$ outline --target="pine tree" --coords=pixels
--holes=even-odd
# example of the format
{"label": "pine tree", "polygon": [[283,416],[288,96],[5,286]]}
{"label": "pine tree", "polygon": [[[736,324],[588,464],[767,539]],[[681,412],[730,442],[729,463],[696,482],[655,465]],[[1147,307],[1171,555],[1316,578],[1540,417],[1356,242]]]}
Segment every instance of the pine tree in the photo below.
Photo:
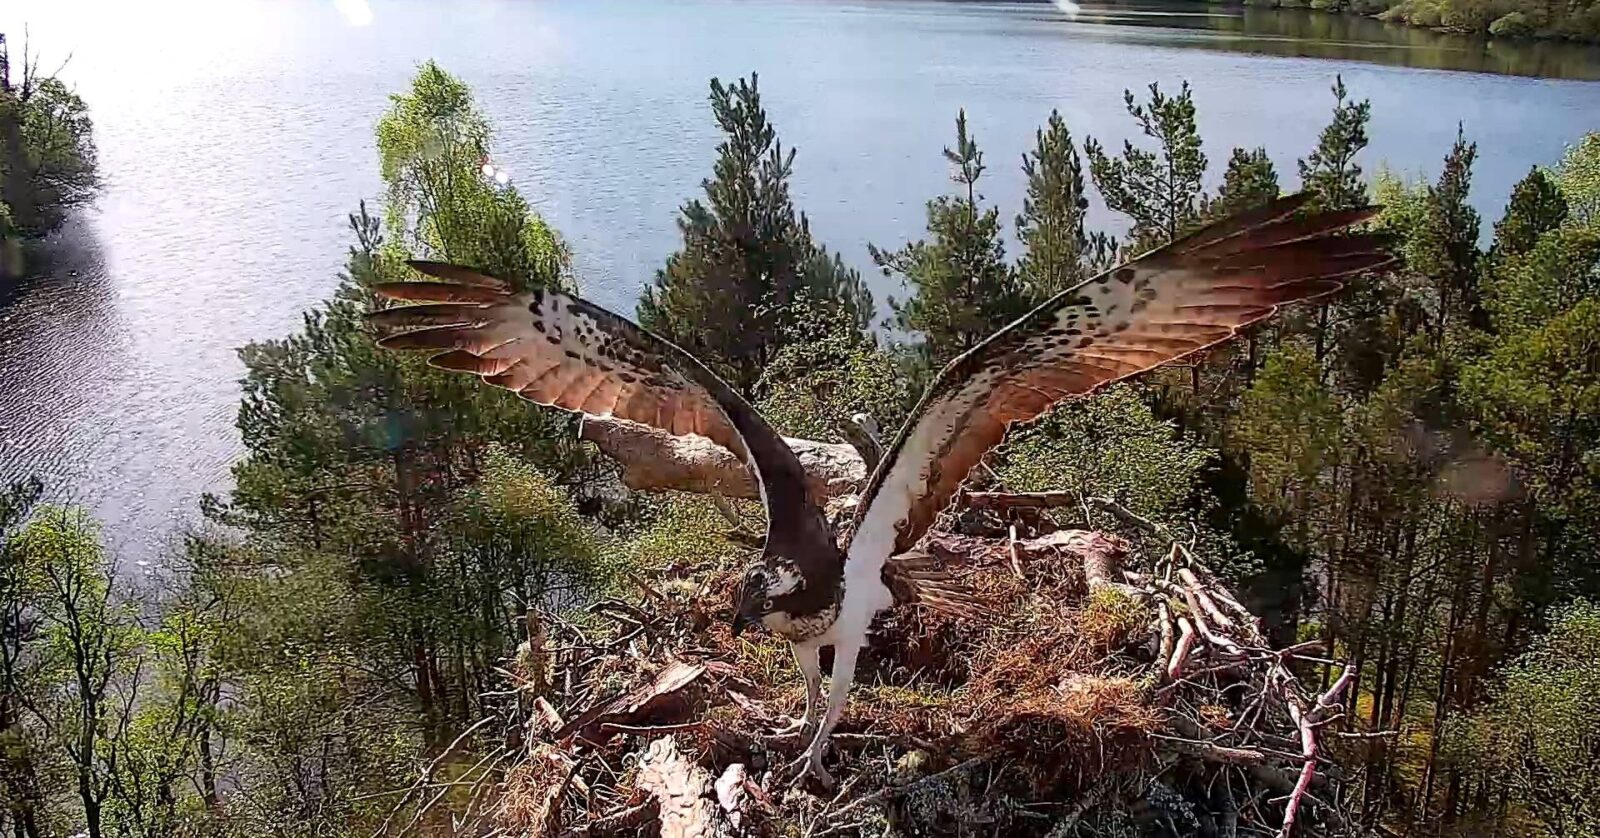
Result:
{"label": "pine tree", "polygon": [[1533,822],[1523,828],[1536,835],[1594,835],[1600,823],[1600,798],[1595,793],[1595,768],[1600,749],[1600,669],[1593,664],[1600,655],[1600,603],[1580,599],[1552,614],[1551,627],[1503,669],[1487,704],[1449,729],[1449,759],[1480,773],[1481,780],[1508,790],[1522,816]]}
{"label": "pine tree", "polygon": [[1175,98],[1164,95],[1157,84],[1151,84],[1148,104],[1138,104],[1131,89],[1124,92],[1125,108],[1139,125],[1143,134],[1158,144],[1157,152],[1138,148],[1126,140],[1120,158],[1109,157],[1097,140],[1088,139],[1085,150],[1090,160],[1091,174],[1109,209],[1129,216],[1135,222],[1128,239],[1141,251],[1177,238],[1198,220],[1201,185],[1208,162],[1198,133],[1191,89],[1186,80]]}
{"label": "pine tree", "polygon": [[1364,203],[1366,191],[1361,167],[1354,162],[1354,157],[1369,144],[1366,129],[1371,117],[1370,100],[1347,101],[1348,93],[1341,76],[1337,76],[1332,89],[1336,99],[1332,119],[1320,134],[1318,145],[1309,156],[1299,161],[1299,172],[1306,190],[1316,193],[1318,206],[1327,209],[1343,209],[1356,207]]}
{"label": "pine tree", "polygon": [[719,146],[713,177],[703,182],[705,201],[692,200],[682,206],[678,224],[683,240],[682,249],[670,256],[638,304],[640,324],[685,347],[723,374],[735,388],[750,393],[766,365],[783,346],[785,332],[797,315],[802,298],[814,304],[806,309],[859,330],[867,327],[873,312],[872,299],[859,274],[813,241],[806,217],[795,209],[788,190],[795,151],[783,147],[761,103],[755,74],[730,86],[712,79],[710,102],[725,138]]}
{"label": "pine tree", "polygon": [[1089,205],[1081,161],[1065,121],[1056,110],[1051,112],[1046,128],[1036,131],[1036,149],[1023,157],[1023,169],[1029,184],[1022,211],[1015,220],[1018,237],[1026,249],[1017,266],[1018,277],[1031,301],[1037,303],[1079,283],[1108,266],[1115,255],[1115,243],[1103,233],[1086,231],[1085,221]]}
{"label": "pine tree", "polygon": [[1569,212],[1568,204],[1559,187],[1544,170],[1534,166],[1528,174],[1514,186],[1503,217],[1495,226],[1495,242],[1490,256],[1497,259],[1525,254],[1532,249],[1543,234],[1558,227],[1567,219]]}
{"label": "pine tree", "polygon": [[1208,205],[1208,215],[1218,218],[1268,203],[1280,195],[1280,186],[1275,168],[1264,147],[1251,150],[1234,148],[1218,194]]}
{"label": "pine tree", "polygon": [[922,335],[918,353],[925,373],[977,344],[1003,325],[1026,312],[1029,300],[1016,276],[1006,262],[998,209],[981,209],[982,196],[976,186],[984,170],[981,151],[969,133],[964,109],[958,116],[956,147],[944,149],[944,156],[954,169],[952,179],[960,188],[960,194],[935,198],[927,203],[927,239],[912,242],[893,252],[868,245],[874,261],[887,273],[899,272],[912,287],[915,296],[903,301],[890,300],[898,327]]}
{"label": "pine tree", "polygon": [[1464,130],[1458,126],[1458,136],[1444,163],[1440,176],[1428,193],[1427,208],[1426,242],[1437,262],[1437,270],[1433,273],[1438,311],[1438,330],[1453,322],[1480,328],[1488,325],[1479,290],[1478,243],[1480,227],[1479,215],[1469,202],[1472,171],[1477,152],[1476,144],[1465,141]]}

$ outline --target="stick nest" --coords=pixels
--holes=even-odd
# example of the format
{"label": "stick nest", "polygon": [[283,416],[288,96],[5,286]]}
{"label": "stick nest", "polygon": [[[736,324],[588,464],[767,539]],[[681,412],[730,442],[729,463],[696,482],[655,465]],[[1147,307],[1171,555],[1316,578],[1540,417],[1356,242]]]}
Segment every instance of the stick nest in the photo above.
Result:
{"label": "stick nest", "polygon": [[636,595],[606,599],[575,613],[530,612],[529,638],[510,665],[506,737],[514,765],[481,772],[492,791],[450,817],[456,834],[542,836],[1084,835],[1345,835],[1337,773],[1318,735],[1338,718],[1346,676],[1320,694],[1307,692],[1300,677],[1327,663],[1312,643],[1277,651],[1267,647],[1255,616],[1184,545],[1151,537],[1153,556],[1106,532],[1054,529],[1039,515],[1023,531],[992,524],[932,533],[925,551],[959,572],[986,608],[980,619],[903,606],[883,617],[858,666],[857,682],[827,758],[840,789],[790,788],[776,781],[776,768],[799,756],[804,743],[781,729],[803,710],[803,687],[785,643],[767,636],[732,638],[727,624],[740,569],[731,563],[671,568],[649,580],[635,579]]}

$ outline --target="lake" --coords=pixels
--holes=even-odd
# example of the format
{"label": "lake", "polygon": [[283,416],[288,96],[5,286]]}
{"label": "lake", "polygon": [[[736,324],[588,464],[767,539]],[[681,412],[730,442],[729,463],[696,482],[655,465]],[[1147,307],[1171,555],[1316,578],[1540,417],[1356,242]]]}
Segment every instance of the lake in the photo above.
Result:
{"label": "lake", "polygon": [[[8,0],[0,10],[0,28],[18,41],[25,22],[48,70],[72,53],[63,73],[88,101],[96,120],[105,193],[47,245],[38,274],[0,293],[0,479],[42,474],[55,497],[87,503],[124,560],[157,560],[204,491],[225,491],[239,444],[234,425],[242,343],[284,335],[334,287],[349,244],[345,215],[381,192],[371,134],[375,121],[421,60],[431,57],[469,82],[496,129],[497,161],[570,242],[586,294],[624,312],[676,242],[675,209],[709,172],[716,135],[705,101],[707,79],[759,71],[764,99],[785,143],[799,148],[793,190],[822,241],[864,267],[868,242],[892,246],[920,233],[924,201],[950,186],[940,153],[963,106],[990,165],[982,189],[1008,221],[1018,211],[1023,184],[1018,160],[1053,107],[1076,133],[1118,148],[1133,126],[1121,107],[1123,88],[1192,81],[1207,150],[1218,173],[1233,145],[1266,146],[1287,185],[1327,119],[1335,73],[1374,107],[1365,167],[1433,175],[1461,124],[1480,149],[1473,197],[1489,224],[1528,167],[1555,162],[1565,145],[1600,123],[1600,49],[1550,44],[1485,44],[1363,20],[1313,13],[1184,6],[801,0],[276,0],[175,3]],[[873,273],[879,302],[899,289]]]}

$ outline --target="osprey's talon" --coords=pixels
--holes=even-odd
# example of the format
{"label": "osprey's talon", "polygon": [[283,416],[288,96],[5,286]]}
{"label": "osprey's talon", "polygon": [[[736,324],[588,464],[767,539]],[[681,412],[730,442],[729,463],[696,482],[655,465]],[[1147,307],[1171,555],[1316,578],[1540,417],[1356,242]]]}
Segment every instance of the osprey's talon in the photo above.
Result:
{"label": "osprey's talon", "polygon": [[803,787],[808,776],[814,778],[829,792],[837,786],[834,778],[823,766],[820,752],[813,754],[809,752],[786,765],[779,776],[788,778],[783,784],[792,787]]}
{"label": "osprey's talon", "polygon": [[774,728],[771,736],[778,738],[786,738],[798,735],[802,742],[809,741],[815,730],[814,723],[808,718],[797,718],[785,715],[779,718],[788,720],[783,726]]}

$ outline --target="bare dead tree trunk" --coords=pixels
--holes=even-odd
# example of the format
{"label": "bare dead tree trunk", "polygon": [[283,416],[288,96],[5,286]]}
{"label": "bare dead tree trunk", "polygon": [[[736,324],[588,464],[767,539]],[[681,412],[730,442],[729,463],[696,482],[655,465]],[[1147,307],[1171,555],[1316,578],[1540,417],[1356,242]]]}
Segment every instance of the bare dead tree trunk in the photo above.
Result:
{"label": "bare dead tree trunk", "polygon": [[[579,438],[591,442],[621,465],[623,483],[633,490],[677,490],[755,500],[759,495],[754,477],[731,451],[700,436],[681,437],[631,421],[607,417],[585,417],[580,427]],[[812,497],[822,501],[858,490],[868,474],[861,454],[851,445],[796,439],[786,439],[801,461]]]}

